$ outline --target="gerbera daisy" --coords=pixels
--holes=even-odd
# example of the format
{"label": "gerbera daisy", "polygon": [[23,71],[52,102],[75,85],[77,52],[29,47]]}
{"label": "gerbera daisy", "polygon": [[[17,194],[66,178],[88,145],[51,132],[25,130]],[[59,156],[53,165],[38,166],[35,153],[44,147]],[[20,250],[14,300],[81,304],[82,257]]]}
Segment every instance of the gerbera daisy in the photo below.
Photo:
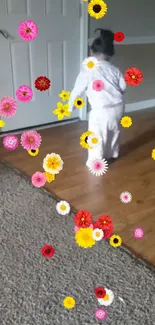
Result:
{"label": "gerbera daisy", "polygon": [[92,234],[93,231],[92,228],[80,228],[75,234],[75,238],[76,242],[80,247],[85,248],[89,248],[95,245],[96,243],[97,242],[93,239]]}
{"label": "gerbera daisy", "polygon": [[93,224],[93,229],[97,229],[98,228],[103,230],[104,235],[103,239],[108,238],[111,236],[114,228],[113,225],[112,220],[109,216],[105,215],[101,216],[100,216],[97,221]]}
{"label": "gerbera daisy", "polygon": [[155,160],[155,149],[153,149],[151,155],[152,159]]}
{"label": "gerbera daisy", "polygon": [[70,92],[68,91],[62,90],[62,91],[59,95],[59,96],[62,100],[62,101],[66,102],[65,101],[69,100],[70,96]]}
{"label": "gerbera daisy", "polygon": [[21,143],[22,147],[28,151],[29,150],[35,150],[39,148],[41,144],[42,139],[40,134],[37,131],[31,130],[27,131],[26,131],[22,133],[21,138]]}
{"label": "gerbera daisy", "polygon": [[55,175],[53,174],[47,173],[49,172],[44,172],[43,174],[45,175],[46,179],[47,182],[50,183],[55,180]]}
{"label": "gerbera daisy", "polygon": [[18,28],[18,33],[21,38],[25,41],[31,41],[35,39],[38,34],[38,28],[36,24],[31,20],[27,20],[21,23],[20,24]]}
{"label": "gerbera daisy", "polygon": [[49,258],[53,257],[53,256],[55,252],[54,248],[50,245],[45,245],[41,248],[41,252],[44,257]]}
{"label": "gerbera daisy", "polygon": [[107,314],[105,309],[99,308],[97,310],[96,308],[95,314],[95,318],[99,321],[101,321],[107,318]]}
{"label": "gerbera daisy", "polygon": [[99,298],[97,299],[102,298],[106,296],[106,291],[103,287],[99,286],[101,287],[97,287],[94,291],[96,298]]}
{"label": "gerbera daisy", "polygon": [[123,191],[120,195],[120,200],[124,203],[130,203],[132,199],[132,197],[131,193],[130,193],[126,191],[124,193]]}
{"label": "gerbera daisy", "polygon": [[116,234],[112,235],[110,238],[110,242],[109,240],[110,245],[114,247],[118,247],[121,246],[122,242],[122,240],[120,236],[118,235],[114,235]]}
{"label": "gerbera daisy", "polygon": [[27,102],[31,101],[33,97],[33,93],[32,89],[29,86],[23,85],[19,87],[16,92],[16,96],[19,101],[23,102]]}
{"label": "gerbera daisy", "polygon": [[[80,228],[81,227],[77,227],[75,224],[74,230],[75,234]],[[92,228],[93,230],[93,224],[92,224],[87,228]]]}
{"label": "gerbera daisy", "polygon": [[8,97],[2,97],[4,98],[0,99],[0,116],[7,117],[11,117],[15,115],[17,110],[17,103],[15,99],[11,97],[7,96]]}
{"label": "gerbera daisy", "polygon": [[35,88],[38,90],[43,91],[45,91],[49,89],[51,85],[51,81],[45,76],[41,76],[37,78],[34,83],[35,84]]}
{"label": "gerbera daisy", "polygon": [[88,5],[88,12],[90,15],[92,17],[96,19],[100,19],[104,17],[107,11],[108,10],[107,5],[103,0],[91,0]]}
{"label": "gerbera daisy", "polygon": [[127,128],[129,128],[132,124],[132,118],[128,116],[124,116],[121,120],[120,122],[122,126],[122,127]]}
{"label": "gerbera daisy", "polygon": [[92,235],[94,240],[97,241],[101,241],[99,240],[103,239],[104,235],[104,233],[102,229],[96,228],[95,230],[94,228]]}
{"label": "gerbera daisy", "polygon": [[66,309],[71,309],[75,307],[75,303],[76,303],[74,298],[70,296],[68,296],[63,300],[63,304]]}
{"label": "gerbera daisy", "polygon": [[98,67],[99,63],[99,61],[94,57],[90,57],[86,58],[83,62],[83,66],[86,70],[91,71],[97,67]]}
{"label": "gerbera daisy", "polygon": [[103,84],[102,80],[95,80],[93,83],[93,90],[98,91],[98,92],[103,90],[104,88],[104,82]]}
{"label": "gerbera daisy", "polygon": [[75,214],[73,220],[74,218],[74,222],[77,227],[82,228],[88,228],[92,223],[92,215],[86,210],[81,210],[79,211]]}
{"label": "gerbera daisy", "polygon": [[99,298],[98,301],[100,305],[109,306],[111,305],[114,300],[114,295],[112,291],[106,288],[105,287],[106,294],[103,298]]}
{"label": "gerbera daisy", "polygon": [[65,104],[64,106],[61,102],[58,102],[57,105],[57,110],[56,108],[53,112],[53,114],[58,115],[58,120],[62,120],[65,116],[69,117],[71,116],[71,112],[69,112],[69,104]]}
{"label": "gerbera daisy", "polygon": [[114,40],[117,42],[122,42],[124,39],[124,33],[120,32],[116,32],[114,35]]}
{"label": "gerbera daisy", "polygon": [[138,227],[134,229],[133,235],[136,239],[140,239],[144,237],[144,230],[145,229]]}
{"label": "gerbera daisy", "polygon": [[92,134],[94,133],[90,131],[87,131],[83,133],[80,137],[80,144],[83,148],[87,149],[91,149],[93,148],[89,146],[87,142],[88,141],[88,137]]}
{"label": "gerbera daisy", "polygon": [[143,72],[139,69],[135,67],[131,68],[130,68],[125,71],[125,73],[124,77],[127,84],[131,86],[138,86],[141,82],[142,84],[143,78]]}
{"label": "gerbera daisy", "polygon": [[0,128],[3,128],[4,127],[6,123],[2,120],[0,120]]}
{"label": "gerbera daisy", "polygon": [[90,171],[93,175],[100,176],[106,173],[108,168],[108,164],[106,160],[104,159],[93,158],[95,159],[88,161],[87,165]]}
{"label": "gerbera daisy", "polygon": [[76,98],[74,101],[74,106],[79,109],[83,108],[85,104],[85,101],[81,98]]}
{"label": "gerbera daisy", "polygon": [[101,145],[102,140],[101,137],[95,134],[92,134],[88,136],[88,138],[87,142],[90,147],[93,148],[97,147],[100,143]]}
{"label": "gerbera daisy", "polygon": [[37,156],[39,152],[39,149],[34,149],[36,150],[31,149],[33,150],[28,150],[29,155],[33,156]]}
{"label": "gerbera daisy", "polygon": [[19,141],[17,136],[15,135],[8,135],[4,137],[3,140],[3,144],[4,148],[6,148],[8,150],[12,151],[18,148],[19,144]]}
{"label": "gerbera daisy", "polygon": [[51,174],[57,174],[63,169],[63,165],[64,163],[61,158],[59,154],[51,153],[52,154],[47,154],[43,161],[43,168],[45,171],[50,173]]}
{"label": "gerbera daisy", "polygon": [[32,185],[38,188],[39,188],[45,185],[46,181],[46,176],[42,173],[38,171],[34,173],[31,178]]}
{"label": "gerbera daisy", "polygon": [[61,201],[56,204],[56,208],[57,212],[61,215],[68,215],[70,211],[70,206],[68,202],[64,201]]}

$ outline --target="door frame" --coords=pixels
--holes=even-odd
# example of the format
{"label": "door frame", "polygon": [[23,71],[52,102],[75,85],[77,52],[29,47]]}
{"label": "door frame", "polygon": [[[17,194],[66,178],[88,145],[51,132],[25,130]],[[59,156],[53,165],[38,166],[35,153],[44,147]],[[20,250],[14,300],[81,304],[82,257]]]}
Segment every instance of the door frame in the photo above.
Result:
{"label": "door frame", "polygon": [[[83,61],[88,55],[88,26],[89,22],[88,13],[88,2],[85,2],[81,0],[80,3],[80,66]],[[87,108],[88,108],[86,96],[84,96],[85,104],[85,106],[81,109],[79,111],[79,116],[80,120],[87,120]]]}

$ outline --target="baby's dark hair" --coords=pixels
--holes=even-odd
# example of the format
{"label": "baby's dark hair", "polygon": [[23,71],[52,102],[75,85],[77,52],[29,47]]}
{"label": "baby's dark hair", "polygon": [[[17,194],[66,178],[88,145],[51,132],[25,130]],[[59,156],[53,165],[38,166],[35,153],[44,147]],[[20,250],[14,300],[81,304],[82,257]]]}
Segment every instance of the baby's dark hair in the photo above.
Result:
{"label": "baby's dark hair", "polygon": [[95,31],[95,32],[99,30],[100,32],[100,36],[94,40],[90,48],[94,54],[101,54],[101,53],[110,57],[111,57],[115,54],[114,45],[114,34],[113,32],[109,30],[106,30],[98,28]]}

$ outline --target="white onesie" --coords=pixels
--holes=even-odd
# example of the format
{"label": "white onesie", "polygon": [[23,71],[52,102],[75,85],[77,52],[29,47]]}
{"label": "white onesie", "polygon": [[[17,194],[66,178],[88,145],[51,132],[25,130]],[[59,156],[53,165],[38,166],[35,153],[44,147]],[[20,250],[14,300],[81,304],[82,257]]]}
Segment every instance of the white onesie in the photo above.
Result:
{"label": "white onesie", "polygon": [[[114,66],[110,63],[106,61],[99,61],[99,65],[94,69],[92,71],[88,71],[83,68],[82,69],[76,80],[75,85],[71,93],[69,103],[69,110],[72,111],[74,106],[74,100],[77,98],[82,96],[85,91],[87,96],[91,107],[91,111],[89,114],[89,125],[88,129],[98,135],[102,138],[102,142],[100,145],[93,149],[88,150],[88,160],[95,158],[114,158],[118,157],[119,153],[119,144],[120,124],[120,120],[124,112],[124,107],[123,94],[126,88],[126,84],[124,79],[119,69]],[[103,89],[100,91],[93,89],[94,81],[99,81]]]}

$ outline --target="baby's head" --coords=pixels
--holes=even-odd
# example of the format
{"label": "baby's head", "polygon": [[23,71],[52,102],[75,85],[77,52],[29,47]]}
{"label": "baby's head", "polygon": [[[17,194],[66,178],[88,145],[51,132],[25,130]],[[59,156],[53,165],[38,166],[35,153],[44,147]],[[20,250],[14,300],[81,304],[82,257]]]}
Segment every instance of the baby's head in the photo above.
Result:
{"label": "baby's head", "polygon": [[98,28],[97,30],[96,28],[95,33],[98,29],[100,31],[100,36],[94,40],[91,46],[90,47],[90,55],[93,56],[97,57],[100,60],[105,60],[109,61],[111,57],[115,54],[114,47],[114,33],[111,31]]}

